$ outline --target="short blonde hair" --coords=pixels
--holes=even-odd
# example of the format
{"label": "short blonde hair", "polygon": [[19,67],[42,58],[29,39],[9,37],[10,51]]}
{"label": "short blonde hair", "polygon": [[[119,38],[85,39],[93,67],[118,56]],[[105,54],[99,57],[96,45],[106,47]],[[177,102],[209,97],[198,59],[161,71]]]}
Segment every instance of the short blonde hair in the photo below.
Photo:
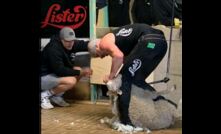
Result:
{"label": "short blonde hair", "polygon": [[90,41],[89,40],[88,47],[88,51],[91,53],[89,54],[93,57],[96,57],[96,48],[98,44],[99,46],[100,39],[94,39]]}

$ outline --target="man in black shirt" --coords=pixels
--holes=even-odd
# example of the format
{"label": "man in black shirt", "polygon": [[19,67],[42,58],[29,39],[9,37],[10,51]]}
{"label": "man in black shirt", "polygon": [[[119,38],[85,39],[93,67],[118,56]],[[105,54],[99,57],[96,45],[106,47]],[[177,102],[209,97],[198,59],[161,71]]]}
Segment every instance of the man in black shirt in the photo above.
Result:
{"label": "man in black shirt", "polygon": [[114,79],[119,69],[123,65],[122,70],[121,68],[120,74],[122,74],[122,84],[120,88],[122,90],[123,94],[119,96],[119,105],[120,119],[123,124],[133,125],[130,120],[128,111],[130,99],[131,91],[131,85],[133,84],[146,90],[151,90],[151,91],[155,90],[154,88],[145,82],[145,80],[157,66],[166,54],[167,48],[167,43],[164,34],[161,30],[155,29],[148,25],[144,24],[134,24],[130,25],[126,25],[119,28],[103,36],[103,38],[92,41],[89,44],[89,50],[92,56],[96,57],[100,57],[102,58],[108,55],[112,57],[111,71],[109,75],[104,77],[104,82],[106,83],[110,80]]}
{"label": "man in black shirt", "polygon": [[54,107],[51,103],[52,102],[60,106],[69,106],[69,104],[63,100],[62,95],[63,95],[65,91],[72,89],[76,84],[79,79],[83,76],[89,76],[92,74],[92,70],[89,68],[83,68],[75,66],[73,62],[72,61],[72,54],[76,52],[83,51],[88,51],[88,42],[90,41],[76,40],[75,33],[72,28],[66,27],[65,27],[60,30],[59,35],[57,34],[53,36],[43,50],[41,56],[41,90],[42,88],[41,97],[41,107],[44,109],[50,109]]}

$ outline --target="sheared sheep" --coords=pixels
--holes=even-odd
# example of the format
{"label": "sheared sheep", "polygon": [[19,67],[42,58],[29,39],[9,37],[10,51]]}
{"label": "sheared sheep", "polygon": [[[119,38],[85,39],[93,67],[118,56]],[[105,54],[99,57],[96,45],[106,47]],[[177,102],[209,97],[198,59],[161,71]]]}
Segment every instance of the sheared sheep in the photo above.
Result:
{"label": "sheared sheep", "polygon": [[[159,95],[162,94],[154,91],[144,90],[140,88],[133,84],[132,83],[131,96],[130,104],[129,108],[129,112],[132,123],[136,126],[143,128],[148,128],[152,130],[158,129],[167,128],[174,124],[175,120],[179,118],[180,116],[177,112],[181,110],[179,105],[178,108],[173,104],[170,101]],[[120,95],[123,93],[119,89],[121,85],[121,74],[119,74],[116,78],[112,80],[107,83],[108,90],[108,95],[110,96],[112,107],[112,112],[115,116],[111,119],[105,119],[107,120],[102,123],[107,123],[113,127],[111,128],[117,128],[116,124],[120,124],[119,123],[119,119],[118,116],[119,116],[117,96],[118,94]],[[119,131],[119,127],[121,124],[117,126]]]}

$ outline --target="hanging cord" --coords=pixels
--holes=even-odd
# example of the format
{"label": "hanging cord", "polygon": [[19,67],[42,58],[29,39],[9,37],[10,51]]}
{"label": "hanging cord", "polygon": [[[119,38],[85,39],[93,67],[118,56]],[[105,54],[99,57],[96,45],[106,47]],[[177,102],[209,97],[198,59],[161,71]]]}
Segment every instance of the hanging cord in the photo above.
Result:
{"label": "hanging cord", "polygon": [[174,15],[174,12],[175,0],[173,0],[172,9],[171,25],[170,33],[169,46],[168,57],[167,64],[166,77],[169,77],[170,61],[171,51],[172,38],[173,28]]}
{"label": "hanging cord", "polygon": [[166,83],[170,80],[169,77],[170,62],[171,50],[172,37],[173,27],[174,16],[174,12],[175,0],[173,0],[172,9],[171,25],[170,32],[169,46],[168,55],[167,64],[166,77],[164,79],[156,81],[150,82],[147,84],[154,84],[163,82]]}

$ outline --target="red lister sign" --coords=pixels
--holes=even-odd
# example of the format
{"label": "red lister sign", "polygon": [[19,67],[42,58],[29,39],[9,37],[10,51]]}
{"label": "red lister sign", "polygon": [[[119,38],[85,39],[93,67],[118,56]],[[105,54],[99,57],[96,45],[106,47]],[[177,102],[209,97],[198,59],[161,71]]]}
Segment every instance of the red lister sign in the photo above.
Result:
{"label": "red lister sign", "polygon": [[[63,28],[64,26],[68,26],[74,29],[76,29],[80,27],[85,21],[87,17],[87,13],[85,8],[84,7],[79,5],[74,7],[71,9],[67,9],[61,13],[58,12],[61,10],[61,6],[58,4],[53,4],[49,9],[45,18],[42,24],[41,28],[43,28],[47,26],[48,25],[59,28]],[[65,23],[67,25],[65,25],[61,23]],[[67,24],[70,23],[69,25]]]}
{"label": "red lister sign", "polygon": [[41,4],[46,4],[41,7],[45,9],[43,11],[42,9],[41,29],[41,33],[42,37],[49,37],[57,32],[62,28],[65,26],[68,26],[74,29],[77,37],[89,37],[89,11],[88,7],[89,1],[87,0],[67,0],[63,2],[62,1],[53,3],[53,0],[49,0],[47,3],[43,0],[44,3]]}

